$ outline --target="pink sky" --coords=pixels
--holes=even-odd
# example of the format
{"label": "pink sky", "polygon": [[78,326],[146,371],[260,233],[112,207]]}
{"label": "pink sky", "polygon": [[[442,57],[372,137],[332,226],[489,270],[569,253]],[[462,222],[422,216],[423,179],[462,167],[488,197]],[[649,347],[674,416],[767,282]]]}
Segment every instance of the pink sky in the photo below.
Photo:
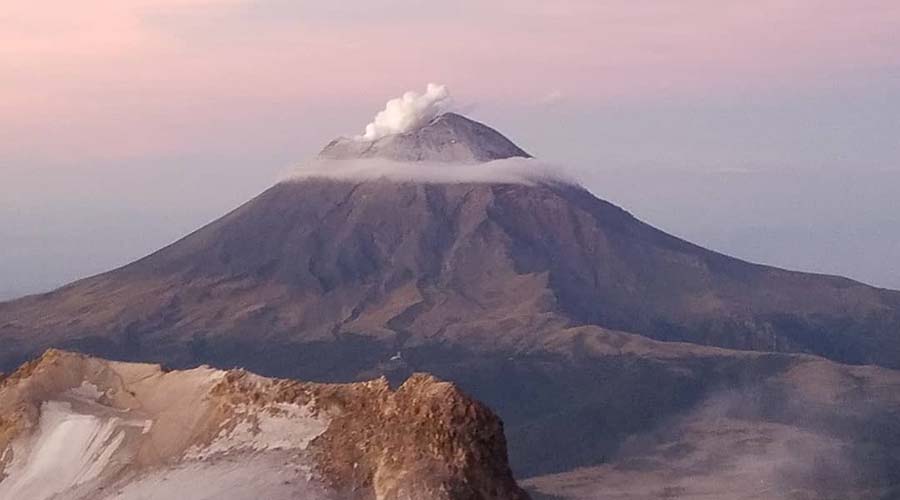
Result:
{"label": "pink sky", "polygon": [[[83,157],[131,156],[190,148],[192,143],[211,139],[198,130],[210,123],[251,121],[283,103],[309,108],[312,115],[353,105],[374,110],[387,98],[430,81],[446,82],[461,101],[504,103],[512,107],[562,99],[590,104],[636,100],[666,100],[760,88],[775,91],[831,85],[835,80],[848,84],[896,67],[900,46],[900,2],[889,0],[764,0],[753,2],[725,2],[718,0],[652,1],[635,0],[546,2],[518,0],[445,2],[439,7],[426,2],[380,0],[329,7],[320,2],[277,0],[88,0],[74,2],[11,0],[0,15],[0,147],[12,156]],[[370,117],[360,116],[359,127]]]}

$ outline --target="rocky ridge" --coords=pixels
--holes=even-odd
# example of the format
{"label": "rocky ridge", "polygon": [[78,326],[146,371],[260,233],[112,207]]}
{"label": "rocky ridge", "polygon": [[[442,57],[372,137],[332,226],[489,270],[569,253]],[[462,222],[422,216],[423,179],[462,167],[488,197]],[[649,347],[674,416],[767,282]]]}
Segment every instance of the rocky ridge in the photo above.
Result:
{"label": "rocky ridge", "polygon": [[502,423],[487,408],[460,392],[454,385],[417,373],[394,391],[384,379],[352,384],[319,384],[264,378],[242,370],[216,370],[205,367],[184,371],[165,371],[157,365],[112,362],[53,349],[0,381],[0,498],[72,500],[91,499],[164,498],[177,487],[179,498],[203,498],[222,490],[221,498],[236,499],[262,495],[272,500],[293,498],[330,499],[527,499],[516,485],[507,463]]}

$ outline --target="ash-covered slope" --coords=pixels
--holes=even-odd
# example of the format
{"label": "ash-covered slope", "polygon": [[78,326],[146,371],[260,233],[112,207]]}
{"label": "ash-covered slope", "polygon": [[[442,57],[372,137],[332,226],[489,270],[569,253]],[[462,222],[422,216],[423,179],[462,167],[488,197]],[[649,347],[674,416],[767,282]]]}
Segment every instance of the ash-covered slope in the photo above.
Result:
{"label": "ash-covered slope", "polygon": [[842,278],[792,272],[743,262],[696,246],[656,230],[579,187],[565,184],[430,183],[312,179],[280,183],[230,214],[165,249],[123,268],[75,283],[51,293],[0,304],[0,336],[5,344],[3,365],[8,366],[53,345],[118,357],[167,361],[182,365],[200,362],[251,364],[252,368],[280,370],[279,356],[304,359],[300,373],[275,373],[304,377],[350,377],[401,350],[425,344],[508,351],[540,344],[549,333],[563,326],[590,324],[655,338],[742,349],[816,353],[839,361],[900,366],[900,293],[881,290]]}
{"label": "ash-covered slope", "polygon": [[0,382],[0,498],[37,500],[166,499],[349,499],[527,499],[526,495],[517,487],[508,468],[502,424],[489,410],[459,392],[453,385],[424,375],[415,375],[393,392],[384,379],[345,385],[325,385],[263,378],[241,370],[224,371],[203,367],[185,371],[162,371],[158,365],[113,362],[60,351],[50,351]]}
{"label": "ash-covered slope", "polygon": [[528,154],[494,129],[455,113],[444,113],[431,120],[423,126],[407,132],[389,135],[373,140],[368,140],[361,138],[338,138],[327,145],[319,155],[322,159],[339,160],[373,158],[400,161],[479,162],[516,157],[531,158]]}

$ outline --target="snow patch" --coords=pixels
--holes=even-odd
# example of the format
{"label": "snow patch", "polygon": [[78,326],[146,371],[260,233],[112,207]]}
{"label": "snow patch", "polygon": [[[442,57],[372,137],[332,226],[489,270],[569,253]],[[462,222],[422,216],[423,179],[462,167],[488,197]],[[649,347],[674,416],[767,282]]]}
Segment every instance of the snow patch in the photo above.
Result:
{"label": "snow patch", "polygon": [[58,401],[48,401],[43,404],[37,431],[30,446],[26,443],[18,443],[13,451],[14,459],[8,471],[9,475],[0,485],[0,498],[13,499],[46,500],[73,487],[95,479],[105,470],[113,455],[122,444],[125,434],[120,428],[123,423],[119,418],[102,419],[92,415],[74,413],[70,403]]}
{"label": "snow patch", "polygon": [[96,401],[103,397],[104,393],[100,391],[98,387],[95,385],[84,380],[79,387],[68,390],[68,394],[78,399],[89,401]]}
{"label": "snow patch", "polygon": [[221,431],[209,445],[204,447],[194,446],[185,455],[185,459],[201,459],[214,454],[248,450],[257,451],[280,450],[305,450],[312,440],[327,430],[329,420],[314,416],[309,405],[300,406],[296,404],[278,403],[264,408],[253,408],[243,405],[237,407],[232,418],[224,423]]}
{"label": "snow patch", "polygon": [[269,452],[261,454],[249,453],[230,456],[211,461],[197,461],[185,462],[169,468],[154,470],[131,479],[126,483],[108,489],[106,495],[97,495],[91,500],[166,500],[179,499],[202,500],[244,500],[248,499],[273,500],[322,500],[335,498],[326,492],[323,486],[313,478],[308,464],[289,452]]}

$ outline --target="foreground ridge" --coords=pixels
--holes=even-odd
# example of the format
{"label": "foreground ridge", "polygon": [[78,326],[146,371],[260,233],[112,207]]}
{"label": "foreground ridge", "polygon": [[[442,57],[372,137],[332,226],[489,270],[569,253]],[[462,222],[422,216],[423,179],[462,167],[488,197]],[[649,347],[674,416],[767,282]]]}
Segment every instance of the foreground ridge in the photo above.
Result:
{"label": "foreground ridge", "polygon": [[515,485],[508,465],[502,423],[489,409],[460,392],[454,385],[425,374],[414,374],[394,392],[384,378],[352,384],[320,384],[262,377],[243,370],[217,370],[205,366],[183,371],[166,371],[158,365],[108,361],[59,350],[51,350],[0,381],[0,498],[27,498],[31,500],[129,499],[198,498],[265,498],[275,500],[293,498],[328,499],[527,499],[527,495]]}

